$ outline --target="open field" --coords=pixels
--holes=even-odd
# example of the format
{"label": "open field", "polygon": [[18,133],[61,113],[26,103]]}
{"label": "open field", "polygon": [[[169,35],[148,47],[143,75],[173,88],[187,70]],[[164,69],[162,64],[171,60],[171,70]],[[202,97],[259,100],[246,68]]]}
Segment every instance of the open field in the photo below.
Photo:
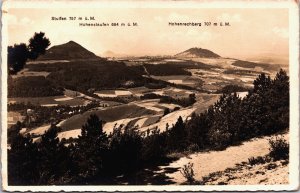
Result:
{"label": "open field", "polygon": [[231,64],[235,62],[236,61],[235,59],[221,58],[205,58],[196,57],[192,58],[187,58],[189,59],[196,62],[201,62],[207,64],[212,65],[216,67],[223,68],[231,68]]}
{"label": "open field", "polygon": [[164,96],[169,96],[175,98],[185,98],[189,97],[190,94],[194,94],[197,92],[193,91],[184,89],[182,89],[171,87],[167,87],[165,88],[159,89],[148,91],[149,92],[143,94],[146,94],[153,93],[157,95]]}
{"label": "open field", "polygon": [[82,125],[86,122],[87,118],[92,114],[96,114],[102,120],[106,122],[110,122],[117,121],[123,119],[133,118],[140,117],[146,115],[155,115],[156,112],[133,104],[124,104],[126,105],[121,105],[113,107],[103,109],[88,111],[82,114],[76,115],[68,119],[61,124],[62,129],[65,131],[69,130],[80,129]]}
{"label": "open field", "polygon": [[166,129],[166,127],[167,123],[170,127],[177,122],[178,118],[181,116],[183,120],[186,120],[195,110],[195,108],[187,108],[179,110],[170,113],[161,118],[159,122],[148,126],[143,127],[139,130],[143,131],[147,131],[149,128],[150,130],[156,127],[161,131],[165,131]]}
{"label": "open field", "polygon": [[238,85],[244,87],[252,87],[253,80],[254,81],[257,77],[257,75],[261,72],[256,72],[251,74],[243,75],[244,74],[227,73],[222,69],[216,69],[211,71],[199,69],[190,69],[189,71],[191,72],[193,77],[200,77],[203,82],[202,87],[203,90],[214,92],[221,89],[227,85]]}
{"label": "open field", "polygon": [[[182,108],[176,111],[174,111],[162,117],[161,117],[159,121],[152,124],[143,125],[141,129],[139,130],[144,131],[148,129],[152,129],[156,127],[158,127],[160,131],[165,131],[167,123],[171,128],[172,125],[176,123],[179,117],[181,116],[184,121],[194,112],[196,113],[200,113],[204,111],[211,105],[215,103],[218,99],[220,95],[215,94],[211,94],[200,93],[196,94],[196,98],[197,102],[190,107],[184,108]],[[169,105],[169,104],[158,104],[163,106],[165,105]],[[170,108],[168,108],[172,110],[171,106],[173,106],[173,104],[171,104]]]}
{"label": "open field", "polygon": [[[173,107],[178,107],[178,105],[170,104],[159,103],[159,100],[155,99],[153,100],[147,100],[131,102],[132,103],[117,106],[108,108],[95,109],[91,111],[86,112],[82,114],[76,115],[62,122],[60,125],[64,131],[80,129],[90,115],[91,114],[96,114],[102,120],[106,122],[104,126],[104,131],[110,133],[115,125],[120,126],[121,124],[125,125],[129,124],[133,126],[145,127],[156,123],[163,116],[163,112],[165,108],[173,109]],[[177,120],[178,117],[173,120]]]}
{"label": "open field", "polygon": [[159,100],[160,99],[148,99],[150,100],[146,100],[131,102],[134,104],[138,106],[143,107],[150,110],[158,112],[162,112],[165,108],[165,107],[160,105]]}
{"label": "open field", "polygon": [[45,126],[41,126],[39,127],[26,132],[27,133],[37,135],[41,135],[45,133],[51,126],[52,125],[43,125]]}
{"label": "open field", "polygon": [[26,103],[24,104],[30,103],[35,105],[48,106],[66,105],[73,106],[87,105],[90,101],[85,99],[81,97],[72,98],[65,95],[60,95],[62,96],[41,97],[26,97],[19,98],[21,97],[15,98],[8,98],[8,103]]}
{"label": "open field", "polygon": [[[132,102],[128,104],[106,107],[100,107],[86,112],[82,114],[75,115],[67,119],[60,122],[57,126],[61,127],[63,130],[60,135],[61,139],[64,135],[67,138],[77,136],[78,131],[86,121],[88,117],[92,114],[96,114],[100,119],[104,121],[103,130],[108,133],[112,132],[115,126],[119,127],[120,125],[127,126],[137,126],[143,132],[150,129],[157,127],[163,132],[166,128],[167,123],[170,127],[177,122],[180,115],[185,121],[193,112],[200,113],[207,109],[211,105],[218,99],[219,95],[208,94],[202,93],[198,93],[196,96],[197,102],[191,107],[183,108],[178,105],[173,104],[159,103],[159,99],[155,99],[136,101]],[[37,135],[43,134],[50,126],[43,126],[36,128],[30,130],[30,133]],[[169,108],[171,111],[168,115],[162,116],[165,108]],[[175,89],[175,91],[180,92],[184,92],[184,90],[179,89]],[[182,108],[176,111],[172,111],[176,107]],[[71,132],[74,130],[75,134]],[[170,88],[167,90],[170,91]]]}
{"label": "open field", "polygon": [[150,76],[153,78],[158,80],[162,80],[170,83],[175,84],[183,85],[195,87],[196,88],[201,86],[202,80],[198,77],[194,77],[186,75],[172,75],[170,76]]}
{"label": "open field", "polygon": [[194,112],[198,114],[199,114],[204,111],[206,110],[218,100],[220,96],[219,94],[206,94],[204,93],[196,95],[196,98],[197,102],[192,106],[195,107],[195,111]]}
{"label": "open field", "polygon": [[134,95],[129,91],[127,90],[104,90],[100,91],[97,91],[93,93],[97,95],[100,97],[113,97],[111,98],[116,97],[130,97]]}
{"label": "open field", "polygon": [[49,64],[58,63],[62,63],[71,62],[68,60],[43,60],[45,61],[41,60],[37,60],[39,61],[29,61],[28,63],[29,65],[42,64]]}
{"label": "open field", "polygon": [[29,69],[27,68],[25,68],[17,74],[12,76],[12,78],[16,78],[30,76],[43,76],[45,77],[49,75],[51,73],[44,71],[38,71],[40,72],[34,71],[29,71]]}

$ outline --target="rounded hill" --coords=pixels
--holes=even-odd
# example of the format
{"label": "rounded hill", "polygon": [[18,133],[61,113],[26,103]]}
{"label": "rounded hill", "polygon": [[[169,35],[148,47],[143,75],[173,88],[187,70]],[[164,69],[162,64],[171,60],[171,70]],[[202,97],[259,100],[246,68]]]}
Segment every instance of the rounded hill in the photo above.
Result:
{"label": "rounded hill", "polygon": [[86,59],[99,59],[101,58],[97,56],[92,52],[91,52],[79,44],[73,41],[70,41],[64,44],[54,46],[47,50],[46,54],[39,57],[38,60],[67,60]]}
{"label": "rounded hill", "polygon": [[190,57],[194,58],[192,57],[208,58],[217,58],[221,57],[217,54],[207,49],[205,49],[194,47],[195,48],[191,48],[183,52],[179,53],[174,56],[179,57]]}

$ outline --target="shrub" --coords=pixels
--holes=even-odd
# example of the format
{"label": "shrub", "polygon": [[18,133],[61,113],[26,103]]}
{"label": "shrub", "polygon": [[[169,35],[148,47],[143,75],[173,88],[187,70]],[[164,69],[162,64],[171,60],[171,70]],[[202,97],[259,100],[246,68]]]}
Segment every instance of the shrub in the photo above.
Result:
{"label": "shrub", "polygon": [[164,111],[163,117],[164,116],[170,113],[170,109],[169,108],[165,108]]}
{"label": "shrub", "polygon": [[282,160],[287,160],[289,157],[289,145],[287,141],[281,136],[282,137],[271,138],[269,141],[270,149],[269,147],[270,152],[269,155],[274,161],[284,159]]}
{"label": "shrub", "polygon": [[231,134],[229,132],[216,129],[212,128],[214,129],[210,129],[210,131],[208,133],[208,138],[210,142],[211,148],[217,150],[223,150],[230,145]]}
{"label": "shrub", "polygon": [[187,165],[183,165],[185,166],[180,170],[180,173],[184,176],[186,180],[189,184],[193,184],[195,181],[194,175],[193,163],[190,163],[190,161]]}
{"label": "shrub", "polygon": [[192,153],[195,152],[199,151],[200,149],[198,145],[199,144],[194,144],[196,143],[189,145],[187,149],[187,151]]}
{"label": "shrub", "polygon": [[264,157],[260,156],[259,156],[255,158],[254,157],[250,157],[248,160],[249,164],[252,166],[258,164],[264,164],[266,161]]}
{"label": "shrub", "polygon": [[173,110],[174,111],[180,110],[180,107],[176,106]]}

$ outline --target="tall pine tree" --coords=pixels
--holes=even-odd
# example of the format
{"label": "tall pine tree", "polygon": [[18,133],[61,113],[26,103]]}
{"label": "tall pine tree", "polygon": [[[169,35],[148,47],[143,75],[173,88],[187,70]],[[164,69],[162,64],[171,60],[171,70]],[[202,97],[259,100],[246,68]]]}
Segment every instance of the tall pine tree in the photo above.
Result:
{"label": "tall pine tree", "polygon": [[105,163],[105,158],[107,153],[108,145],[108,139],[107,135],[103,131],[103,124],[96,114],[92,114],[88,119],[86,124],[82,126],[81,133],[75,145],[72,149],[72,158],[74,161],[73,172],[77,174],[78,178],[77,180],[81,181],[83,183],[87,183],[95,177],[95,176],[100,175],[103,170]]}

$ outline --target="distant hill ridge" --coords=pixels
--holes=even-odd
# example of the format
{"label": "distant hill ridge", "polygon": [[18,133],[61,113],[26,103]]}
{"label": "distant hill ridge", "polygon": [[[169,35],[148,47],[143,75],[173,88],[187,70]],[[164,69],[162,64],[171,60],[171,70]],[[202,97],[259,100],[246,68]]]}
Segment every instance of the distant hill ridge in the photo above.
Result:
{"label": "distant hill ridge", "polygon": [[52,47],[47,50],[45,55],[41,55],[38,59],[39,60],[67,60],[86,59],[99,59],[101,58],[97,56],[92,52],[91,52],[77,43],[73,41],[70,41],[64,44],[58,45]]}
{"label": "distant hill ridge", "polygon": [[179,57],[193,57],[210,58],[218,58],[221,56],[207,49],[197,48],[199,47],[193,47],[195,48],[191,48],[183,52],[179,53],[174,56]]}

